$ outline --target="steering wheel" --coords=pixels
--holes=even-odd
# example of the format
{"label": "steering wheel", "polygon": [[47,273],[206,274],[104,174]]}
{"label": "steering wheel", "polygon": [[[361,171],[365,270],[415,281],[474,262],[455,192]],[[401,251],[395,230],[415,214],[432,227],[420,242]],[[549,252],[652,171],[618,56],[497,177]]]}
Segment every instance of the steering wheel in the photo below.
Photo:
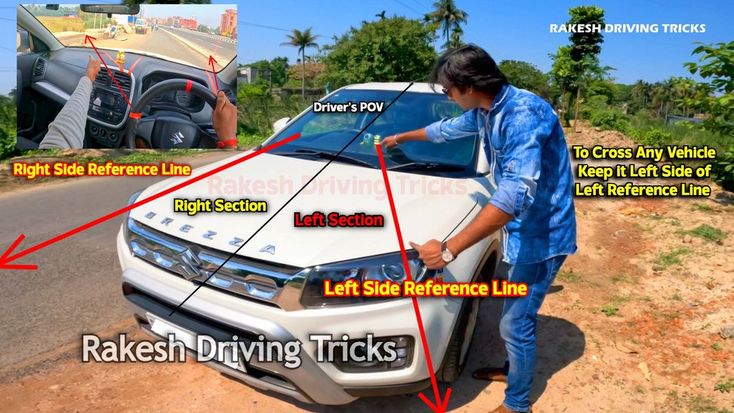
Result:
{"label": "steering wheel", "polygon": [[172,111],[158,112],[141,119],[140,114],[143,109],[159,96],[174,91],[185,90],[202,99],[214,110],[217,98],[208,88],[196,82],[185,79],[170,79],[157,83],[146,91],[132,108],[128,120],[125,140],[128,148],[136,150],[136,136],[142,139],[147,146],[151,148],[169,149],[190,148],[211,148],[216,147],[217,139],[201,129],[197,124],[193,122],[190,115],[182,111]]}

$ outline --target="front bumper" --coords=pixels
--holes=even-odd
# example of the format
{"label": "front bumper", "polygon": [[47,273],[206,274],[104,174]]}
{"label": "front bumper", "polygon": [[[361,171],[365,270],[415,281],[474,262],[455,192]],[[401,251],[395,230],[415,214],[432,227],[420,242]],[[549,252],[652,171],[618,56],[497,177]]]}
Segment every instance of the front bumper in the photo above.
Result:
{"label": "front bumper", "polygon": [[[374,304],[291,311],[287,311],[238,297],[206,287],[200,288],[179,311],[168,317],[169,313],[195,289],[196,285],[142,261],[131,254],[120,232],[117,240],[119,257],[123,271],[122,280],[126,297],[142,327],[147,330],[145,313],[148,312],[194,332],[229,339],[235,334],[264,335],[267,341],[284,341],[301,340],[301,367],[290,370],[280,363],[249,360],[247,374],[220,364],[211,365],[216,369],[258,388],[279,392],[305,402],[333,405],[349,403],[360,396],[387,395],[419,391],[429,385],[429,375],[411,299],[393,300]],[[336,368],[332,363],[316,363],[317,344],[309,339],[309,334],[332,334],[336,339],[345,333],[351,338],[364,338],[369,332],[378,337],[407,335],[414,338],[412,362],[407,367],[397,370],[363,373],[347,373]],[[429,298],[418,300],[434,367],[439,368],[445,352],[461,302],[455,298]]]}

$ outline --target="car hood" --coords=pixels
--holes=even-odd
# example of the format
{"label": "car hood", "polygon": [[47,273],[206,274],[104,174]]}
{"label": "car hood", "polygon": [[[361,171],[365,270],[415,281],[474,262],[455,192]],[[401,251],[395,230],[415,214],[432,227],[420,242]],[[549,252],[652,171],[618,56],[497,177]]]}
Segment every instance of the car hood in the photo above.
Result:
{"label": "car hood", "polygon": [[[253,238],[241,248],[237,255],[293,266],[304,267],[399,251],[399,247],[381,170],[333,162],[287,205],[283,206],[308,180],[324,166],[325,162],[274,155],[265,153],[245,161],[132,210],[130,217],[154,229],[204,246],[232,253],[239,247],[232,241]],[[403,236],[407,249],[409,240],[421,243],[431,239],[443,239],[460,223],[477,204],[476,191],[485,192],[470,179],[444,178],[389,171],[390,183]],[[379,214],[384,216],[384,227],[378,228],[310,228],[294,227],[294,213],[310,214],[315,211],[324,212]],[[206,212],[191,216],[184,212],[173,212],[174,198],[196,199],[261,200],[267,202],[267,212],[228,213]],[[191,178],[181,177],[164,180],[142,191],[138,201]],[[232,161],[234,157],[194,170],[193,177]],[[265,246],[274,246],[273,253],[266,251]],[[188,233],[181,230],[185,224]]]}

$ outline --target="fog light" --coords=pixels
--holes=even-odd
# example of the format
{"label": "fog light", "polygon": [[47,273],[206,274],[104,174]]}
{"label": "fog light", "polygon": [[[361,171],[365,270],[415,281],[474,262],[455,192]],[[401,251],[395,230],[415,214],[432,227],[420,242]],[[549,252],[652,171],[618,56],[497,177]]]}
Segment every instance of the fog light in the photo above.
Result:
{"label": "fog light", "polygon": [[[384,361],[371,361],[357,362],[348,357],[349,361],[344,362],[343,351],[342,347],[335,347],[334,352],[334,365],[341,371],[349,373],[361,373],[387,371],[402,369],[407,367],[411,364],[413,352],[414,342],[413,337],[409,336],[393,336],[391,337],[374,337],[372,340],[373,344],[384,343],[391,341],[395,343],[394,350],[397,355],[396,359],[390,362]],[[353,343],[368,343],[366,338],[352,339],[347,341],[347,347],[352,348]],[[360,346],[355,352],[360,351],[364,352]],[[364,354],[357,354],[357,356],[364,356]]]}

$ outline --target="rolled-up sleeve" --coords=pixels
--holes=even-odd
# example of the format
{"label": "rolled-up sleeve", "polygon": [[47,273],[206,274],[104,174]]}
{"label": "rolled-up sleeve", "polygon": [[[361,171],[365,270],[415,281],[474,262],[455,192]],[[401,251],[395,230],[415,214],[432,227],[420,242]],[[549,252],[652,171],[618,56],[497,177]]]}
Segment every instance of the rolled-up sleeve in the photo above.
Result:
{"label": "rolled-up sleeve", "polygon": [[478,134],[477,121],[477,114],[476,109],[472,109],[455,118],[446,118],[435,122],[425,127],[426,134],[429,140],[434,143],[442,143],[451,140]]}
{"label": "rolled-up sleeve", "polygon": [[513,110],[505,116],[504,123],[505,144],[502,150],[504,154],[501,166],[502,175],[498,182],[498,188],[488,203],[515,217],[520,217],[528,210],[535,200],[537,185],[541,172],[541,149],[553,130],[549,117],[531,108],[520,107]]}

